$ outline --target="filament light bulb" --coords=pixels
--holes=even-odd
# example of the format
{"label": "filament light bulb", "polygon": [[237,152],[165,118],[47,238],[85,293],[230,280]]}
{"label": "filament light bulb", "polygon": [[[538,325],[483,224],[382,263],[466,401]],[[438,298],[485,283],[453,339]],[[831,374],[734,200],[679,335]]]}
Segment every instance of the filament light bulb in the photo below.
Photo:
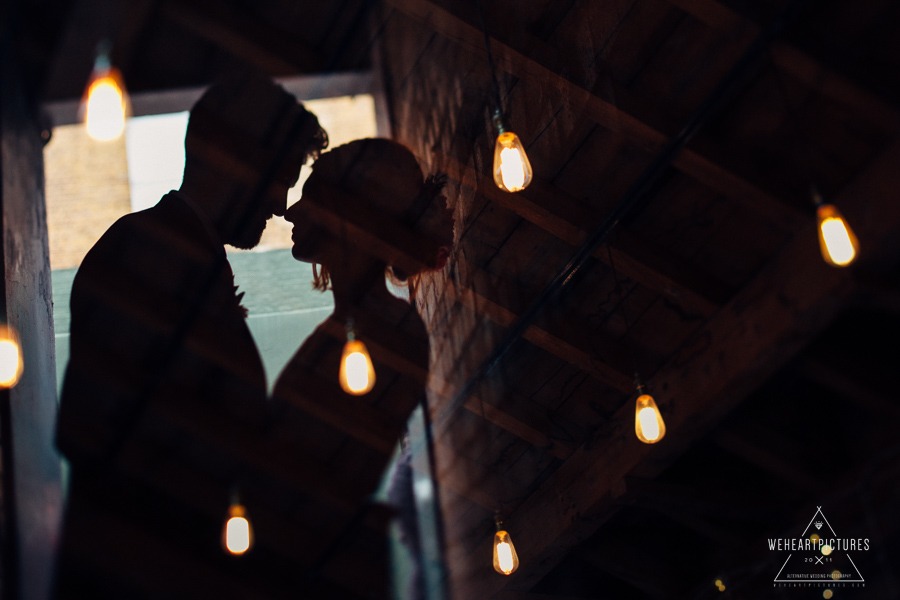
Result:
{"label": "filament light bulb", "polygon": [[832,204],[820,204],[817,210],[818,227],[820,246],[823,258],[828,264],[841,267],[851,264],[855,259],[858,253],[858,240],[840,212]]}
{"label": "filament light bulb", "polygon": [[223,531],[223,547],[230,553],[236,555],[240,555],[246,552],[252,546],[253,540],[252,530],[249,522],[246,516],[246,510],[240,503],[233,503],[229,508],[229,517],[226,522]]}
{"label": "filament light bulb", "polygon": [[0,326],[0,388],[10,388],[16,385],[20,378],[23,372],[23,363],[21,349],[17,333],[14,328],[4,325]]}
{"label": "filament light bulb", "polygon": [[636,401],[635,424],[635,429],[638,439],[644,443],[651,444],[658,442],[665,436],[665,425],[660,412],[652,396],[643,393]]}
{"label": "filament light bulb", "polygon": [[505,530],[500,529],[495,534],[493,548],[493,567],[497,572],[505,575],[509,575],[515,571],[519,565],[519,560],[515,548],[509,535]]}
{"label": "filament light bulb", "polygon": [[93,138],[100,141],[108,141],[119,137],[124,132],[129,103],[121,72],[111,65],[109,54],[109,42],[102,42],[99,47],[93,71],[81,105],[81,115],[85,123],[88,134]]}
{"label": "filament light bulb", "polygon": [[375,371],[370,355],[364,343],[354,337],[353,331],[348,331],[348,340],[343,349],[340,366],[339,381],[342,388],[346,393],[353,395],[364,395],[373,389],[375,382]]}
{"label": "filament light bulb", "polygon": [[493,176],[495,183],[500,189],[510,192],[517,192],[526,188],[531,182],[533,173],[531,165],[521,141],[515,133],[503,130],[498,136],[495,146],[493,169]]}

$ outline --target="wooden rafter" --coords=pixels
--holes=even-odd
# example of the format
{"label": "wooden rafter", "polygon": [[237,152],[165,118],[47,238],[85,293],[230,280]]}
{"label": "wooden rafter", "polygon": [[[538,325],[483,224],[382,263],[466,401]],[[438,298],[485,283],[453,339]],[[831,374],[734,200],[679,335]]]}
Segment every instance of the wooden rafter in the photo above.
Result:
{"label": "wooden rafter", "polygon": [[[530,57],[493,38],[492,49],[497,67],[514,76],[529,82],[537,82],[561,90],[572,104],[582,107],[587,116],[603,127],[621,134],[632,144],[652,154],[659,152],[668,141],[667,136],[642,122],[626,112],[558,74],[537,58]],[[786,231],[793,231],[804,219],[802,214],[745,180],[692,150],[684,149],[677,155],[671,165],[710,189],[720,193],[768,219]],[[422,23],[439,34],[476,52],[481,52],[483,47],[483,34],[478,28],[428,0],[387,0],[387,4]]]}
{"label": "wooden rafter", "polygon": [[[556,334],[536,325],[531,325],[522,336],[527,340],[550,353],[567,361],[590,373],[605,383],[623,392],[630,393],[633,388],[633,380],[620,370],[599,360],[586,348],[574,340],[565,339]],[[478,292],[474,288],[462,289],[456,292],[455,300],[503,327],[511,327],[519,316],[509,307],[503,305],[501,300],[489,297],[490,289],[499,289],[499,285],[492,288],[480,287]],[[625,349],[616,345],[619,356],[628,354]]]}
{"label": "wooden rafter", "polygon": [[[774,64],[780,69],[836,101],[862,113],[866,113],[881,122],[887,131],[896,131],[900,126],[900,113],[876,96],[859,87],[842,76],[826,68],[812,57],[784,42],[774,42],[771,48],[771,53]],[[723,30],[749,32],[753,37],[760,32],[760,26],[716,0],[668,0],[669,3],[714,28]]]}
{"label": "wooden rafter", "polygon": [[[815,490],[819,492],[824,492],[823,483],[804,469],[792,462],[790,457],[772,451],[762,446],[760,442],[745,435],[733,432],[720,432],[715,435],[713,439],[718,446],[738,456],[743,460],[756,466],[768,472],[781,479],[784,484],[798,486],[808,490]],[[753,433],[764,439],[768,436],[757,430]]]}
{"label": "wooden rafter", "polygon": [[212,2],[186,2],[171,0],[163,0],[160,7],[161,14],[199,37],[219,46],[224,50],[255,66],[263,72],[282,75],[317,71],[322,68],[322,61],[315,51],[300,43],[286,32],[282,33],[255,25],[240,13],[229,9],[224,3]]}
{"label": "wooden rafter", "polygon": [[[722,285],[672,260],[657,256],[627,232],[618,231],[611,245],[612,261],[605,246],[593,253],[595,258],[608,265],[612,263],[619,272],[649,288],[665,295],[688,311],[707,318],[717,310],[728,293]],[[599,219],[589,213],[571,196],[549,183],[536,178],[528,188],[519,194],[512,194],[499,190],[489,176],[476,172],[474,168],[460,163],[453,158],[442,155],[438,158],[448,171],[453,174],[462,185],[471,181],[484,196],[574,247],[580,247],[589,235],[588,227]]]}
{"label": "wooden rafter", "polygon": [[497,595],[497,600],[584,600],[579,598],[568,596],[564,596],[553,594],[545,594],[507,590]]}
{"label": "wooden rafter", "polygon": [[824,364],[814,359],[805,359],[799,366],[800,372],[807,378],[868,410],[873,414],[889,416],[900,419],[900,407],[895,399],[856,381],[832,366]]}
{"label": "wooden rafter", "polygon": [[[484,566],[468,560],[447,566],[455,575],[453,588],[459,598],[490,598],[509,584],[525,590],[542,578],[574,545],[592,533],[616,510],[610,499],[625,478],[640,465],[642,472],[661,470],[716,424],[763,380],[792,356],[809,339],[830,322],[855,285],[849,272],[825,266],[819,254],[812,225],[802,229],[760,273],[709,321],[653,378],[652,385],[668,425],[668,437],[658,446],[645,446],[636,441],[633,431],[634,408],[630,403],[622,407],[594,445],[581,447],[507,519],[523,564],[526,560],[530,568],[511,578],[495,578]],[[896,142],[838,196],[866,198],[866,203],[856,203],[848,216],[857,226],[857,233],[871,249],[867,260],[877,261],[882,245],[890,252],[889,240],[900,233],[900,206],[893,200],[897,181],[895,165],[900,163],[900,142]],[[488,540],[480,552],[489,552]]]}
{"label": "wooden rafter", "polygon": [[577,556],[589,564],[635,587],[650,597],[656,599],[665,599],[670,597],[665,581],[665,577],[660,575],[658,565],[648,569],[646,565],[624,560],[618,551],[608,550],[585,549],[578,552]]}

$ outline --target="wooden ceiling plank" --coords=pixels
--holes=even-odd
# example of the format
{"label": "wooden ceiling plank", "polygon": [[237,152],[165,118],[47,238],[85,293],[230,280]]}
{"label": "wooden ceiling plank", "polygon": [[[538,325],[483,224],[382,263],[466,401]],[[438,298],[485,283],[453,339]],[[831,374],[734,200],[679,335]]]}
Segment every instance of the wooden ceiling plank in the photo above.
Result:
{"label": "wooden ceiling plank", "polygon": [[896,400],[849,377],[838,369],[814,359],[807,358],[800,362],[799,369],[802,374],[816,383],[863,407],[874,415],[892,416],[900,419],[900,407]]}
{"label": "wooden ceiling plank", "polygon": [[296,393],[287,397],[286,401],[292,408],[320,421],[383,454],[390,455],[395,450],[398,439],[403,430],[403,424],[397,421],[388,413],[371,404],[365,398],[344,393],[336,380],[327,380],[319,374],[298,371],[294,380],[299,386]]}
{"label": "wooden ceiling plank", "polygon": [[[608,129],[622,133],[635,145],[651,153],[658,153],[669,140],[666,136],[614,105],[605,101],[550,69],[540,62],[492,38],[492,50],[497,68],[525,81],[538,82],[563,91],[573,105],[583,106],[588,117]],[[805,220],[805,215],[750,183],[691,150],[685,148],[674,158],[673,166],[710,188],[765,216],[786,230],[793,231]],[[418,20],[431,29],[462,46],[480,52],[484,45],[483,34],[479,29],[429,0],[386,0],[389,5]]]}
{"label": "wooden ceiling plank", "polygon": [[262,71],[274,75],[283,75],[317,71],[322,69],[321,61],[315,52],[299,43],[286,33],[276,32],[270,28],[256,26],[247,16],[230,10],[223,3],[187,2],[172,0],[163,0],[160,7],[161,13],[164,17],[198,36],[218,46],[227,52],[253,65]]}
{"label": "wooden ceiling plank", "polygon": [[128,73],[130,67],[136,54],[139,41],[157,4],[157,0],[132,0],[128,4],[130,8],[126,13],[115,39],[113,50],[113,63],[124,73]]}
{"label": "wooden ceiling plank", "polygon": [[435,479],[453,492],[490,511],[496,510],[508,497],[517,495],[516,488],[506,477],[455,451],[436,438],[436,444],[440,447],[434,454],[436,459],[435,470]]}
{"label": "wooden ceiling plank", "polygon": [[665,584],[665,576],[661,577],[657,567],[624,560],[622,556],[612,550],[580,549],[577,555],[584,561],[616,578],[621,580],[638,589],[651,598],[662,600],[671,598],[670,586]]}
{"label": "wooden ceiling plank", "polygon": [[[488,421],[536,447],[543,449],[556,458],[565,459],[575,450],[572,443],[548,436],[553,427],[547,415],[543,415],[535,408],[528,408],[533,404],[530,400],[522,398],[513,398],[507,393],[502,407],[488,395],[473,394],[465,401],[464,408],[474,414],[484,417]],[[456,388],[454,383],[444,378],[442,374],[432,370],[429,379],[430,398],[433,406],[444,406],[451,400]],[[444,294],[455,303],[459,295],[453,285],[449,285],[444,288]],[[472,310],[473,302],[455,304]],[[441,355],[445,349],[443,345],[435,349],[435,355]],[[440,438],[446,431],[439,429],[435,435]],[[449,426],[452,422],[448,421],[445,426]]]}
{"label": "wooden ceiling plank", "polygon": [[780,507],[761,505],[757,498],[750,498],[747,494],[732,492],[716,487],[703,489],[691,486],[635,477],[625,477],[625,492],[619,501],[623,503],[649,507],[655,507],[664,505],[683,512],[726,518],[768,517],[777,513]]}
{"label": "wooden ceiling plank", "polygon": [[[352,489],[335,480],[333,472],[325,465],[313,460],[308,456],[297,456],[297,447],[287,447],[276,441],[276,435],[249,435],[244,423],[238,422],[226,415],[208,411],[183,403],[176,406],[170,403],[151,403],[150,415],[189,433],[195,440],[237,464],[242,463],[248,468],[274,478],[299,492],[329,502],[337,508],[352,512],[358,508],[354,499],[366,496],[361,490]],[[127,443],[122,452],[129,451]]]}
{"label": "wooden ceiling plank", "polygon": [[[771,55],[774,63],[778,68],[841,104],[881,122],[886,128],[895,133],[900,127],[900,113],[884,101],[824,66],[810,56],[786,43],[775,41],[771,47]],[[689,14],[713,28],[734,31],[750,31],[754,36],[759,33],[760,27],[754,22],[716,0],[666,0],[671,4]]]}
{"label": "wooden ceiling plank", "polygon": [[[713,439],[716,444],[723,449],[734,454],[743,460],[760,468],[780,478],[784,484],[822,492],[823,486],[821,481],[811,476],[803,469],[791,463],[785,456],[771,452],[752,439],[748,438],[744,435],[728,431],[724,431],[716,434]],[[754,431],[759,434],[759,429]]]}
{"label": "wooden ceiling plank", "polygon": [[[138,590],[154,597],[167,597],[185,584],[190,584],[192,591],[219,597],[265,598],[263,594],[244,581],[216,568],[153,531],[130,520],[106,512],[91,515],[89,520],[78,521],[79,528],[71,528],[61,551],[89,564],[88,577],[92,576],[104,583],[108,573],[117,573],[116,579],[123,580],[134,586],[132,590]],[[148,577],[149,565],[153,565],[163,577]],[[110,587],[117,587],[120,583],[114,579],[109,582]]]}
{"label": "wooden ceiling plank", "polygon": [[[551,440],[545,432],[548,428],[544,418],[542,423],[538,418],[533,417],[529,419],[530,424],[509,414],[509,412],[500,409],[493,404],[473,395],[466,399],[464,407],[474,414],[483,415],[485,419],[534,446],[545,450],[553,456],[562,459],[568,458],[574,450],[573,445],[559,440]],[[526,406],[524,401],[514,403],[519,407]],[[516,413],[522,413],[518,409]]]}
{"label": "wooden ceiling plank", "polygon": [[[608,385],[629,393],[633,390],[633,381],[629,376],[601,361],[588,350],[570,340],[563,339],[544,329],[532,324],[523,335],[525,339],[552,354],[590,373]],[[456,293],[458,302],[504,327],[511,327],[518,318],[516,313],[485,295],[487,291],[482,285],[483,292],[479,293],[470,288],[462,288]],[[621,348],[622,356],[627,352]],[[503,285],[496,288],[503,289]]]}
{"label": "wooden ceiling plank", "polygon": [[[190,467],[185,461],[176,460],[154,461],[153,468],[135,469],[136,476],[188,507],[215,519],[224,518],[228,497],[228,488],[204,473]],[[326,546],[320,534],[307,529],[300,523],[286,519],[267,506],[264,498],[258,498],[252,486],[247,486],[242,493],[244,503],[248,505],[251,518],[257,531],[257,542],[274,547],[280,553],[303,565],[311,565],[317,555],[311,544],[302,542],[316,539]],[[153,444],[145,444],[140,448],[133,448],[128,459],[131,463],[140,459],[134,451],[149,450]]]}
{"label": "wooden ceiling plank", "polygon": [[[604,247],[593,253],[595,258],[608,265],[613,262],[620,273],[672,299],[686,310],[707,318],[716,312],[727,294],[717,282],[708,281],[700,274],[671,259],[656,256],[633,235],[623,231],[617,231],[612,247],[613,261]],[[459,173],[459,182],[472,181],[477,190],[493,202],[509,210],[572,246],[580,248],[589,234],[587,227],[599,219],[591,214],[572,197],[548,182],[534,179],[530,187],[518,195],[500,191],[489,176],[484,175],[446,155],[441,155],[438,160],[454,173]]]}
{"label": "wooden ceiling plank", "polygon": [[[639,444],[633,433],[634,408],[627,402],[612,419],[595,444],[584,445],[508,518],[520,557],[530,568],[514,578],[494,578],[482,565],[469,562],[447,565],[454,576],[453,587],[459,598],[489,598],[514,580],[516,588],[526,589],[541,579],[573,546],[593,533],[614,511],[609,502],[625,476],[650,458],[660,472],[700,437],[708,432],[764,379],[789,360],[809,340],[832,320],[853,291],[854,281],[851,272],[828,267],[821,259],[812,224],[800,231],[769,264],[692,338],[653,378],[658,402],[667,424],[668,436],[658,447]],[[900,205],[894,200],[898,177],[896,167],[900,162],[900,141],[896,141],[838,195],[838,199],[865,198],[866,202],[847,203],[853,214],[847,215],[870,249],[867,261],[895,260],[890,240],[900,234]]]}
{"label": "wooden ceiling plank", "polygon": [[549,594],[528,592],[508,590],[505,590],[494,596],[494,600],[584,600],[583,598],[579,597],[556,595],[558,594]]}

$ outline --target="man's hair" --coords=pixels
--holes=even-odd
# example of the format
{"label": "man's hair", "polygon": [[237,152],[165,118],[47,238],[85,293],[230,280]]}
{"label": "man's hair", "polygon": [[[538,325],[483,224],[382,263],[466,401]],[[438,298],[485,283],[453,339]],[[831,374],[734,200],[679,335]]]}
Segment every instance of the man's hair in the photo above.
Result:
{"label": "man's hair", "polygon": [[186,157],[186,172],[195,164],[216,164],[239,177],[244,171],[258,174],[272,168],[272,161],[282,159],[287,155],[298,156],[292,146],[299,146],[302,151],[302,162],[315,158],[328,144],[327,133],[319,126],[318,119],[291,95],[269,78],[257,73],[249,72],[222,79],[208,88],[191,110],[185,139]]}

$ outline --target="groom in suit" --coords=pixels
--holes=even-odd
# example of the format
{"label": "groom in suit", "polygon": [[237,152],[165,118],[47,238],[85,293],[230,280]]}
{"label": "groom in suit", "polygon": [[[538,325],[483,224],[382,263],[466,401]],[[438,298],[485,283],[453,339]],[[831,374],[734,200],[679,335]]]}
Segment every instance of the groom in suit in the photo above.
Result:
{"label": "groom in suit", "polygon": [[[168,193],[152,208],[125,216],[112,225],[86,256],[76,275],[71,294],[70,358],[62,390],[56,443],[73,468],[64,528],[62,561],[57,582],[58,597],[109,596],[100,577],[92,576],[91,554],[78,551],[92,520],[114,514],[131,520],[150,505],[163,506],[168,499],[151,500],[156,483],[141,480],[146,470],[135,467],[137,455],[145,462],[165,456],[190,470],[199,438],[202,451],[228,455],[229,440],[210,438],[207,423],[220,418],[252,429],[265,419],[266,383],[262,362],[249,330],[225,252],[225,244],[244,249],[256,247],[269,218],[285,214],[287,191],[297,182],[301,166],[327,146],[327,138],[316,117],[270,79],[253,75],[223,81],[210,87],[192,109],[185,141],[186,163],[181,189]],[[120,545],[126,554],[141,541],[123,533]],[[171,582],[173,592],[187,590],[176,577]],[[158,529],[149,533],[166,539],[166,530]]]}

